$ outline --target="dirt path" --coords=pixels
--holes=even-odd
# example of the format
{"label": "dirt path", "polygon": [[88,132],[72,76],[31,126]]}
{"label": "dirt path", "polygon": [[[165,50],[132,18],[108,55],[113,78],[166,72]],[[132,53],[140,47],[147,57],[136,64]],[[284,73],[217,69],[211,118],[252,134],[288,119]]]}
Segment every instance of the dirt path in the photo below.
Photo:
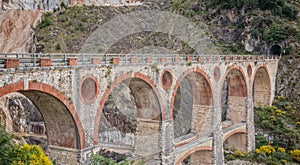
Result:
{"label": "dirt path", "polygon": [[7,11],[0,11],[0,52],[11,53],[24,53],[28,52],[28,43],[32,29],[31,27],[35,27],[38,21],[41,17],[42,13],[37,11],[15,10],[9,10]]}

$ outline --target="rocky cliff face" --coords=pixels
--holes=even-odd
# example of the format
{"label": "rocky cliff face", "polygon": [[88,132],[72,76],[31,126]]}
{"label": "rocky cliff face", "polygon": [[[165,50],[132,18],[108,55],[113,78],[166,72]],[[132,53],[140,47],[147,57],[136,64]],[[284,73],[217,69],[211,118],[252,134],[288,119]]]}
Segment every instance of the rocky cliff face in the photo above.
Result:
{"label": "rocky cliff face", "polygon": [[0,28],[0,52],[13,53],[24,53],[28,51],[29,47],[28,43],[33,33],[32,27],[36,26],[36,25],[38,21],[41,17],[42,13],[35,11],[12,10],[11,10],[7,10],[9,11],[0,11],[0,23],[1,21]]}
{"label": "rocky cliff face", "polygon": [[279,95],[283,96],[287,98],[293,98],[295,101],[299,101],[300,99],[300,58],[299,56],[297,57],[290,57],[282,58],[279,63],[278,74],[277,72],[276,90],[277,88],[276,94]]}

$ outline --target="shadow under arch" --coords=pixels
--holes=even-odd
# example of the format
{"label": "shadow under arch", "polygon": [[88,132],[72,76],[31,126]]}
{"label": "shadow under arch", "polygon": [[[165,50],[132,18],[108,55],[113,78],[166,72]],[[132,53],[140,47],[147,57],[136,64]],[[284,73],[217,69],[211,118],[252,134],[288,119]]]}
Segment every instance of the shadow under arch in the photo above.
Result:
{"label": "shadow under arch", "polygon": [[50,145],[58,146],[62,147],[71,148],[81,149],[85,147],[85,143],[84,130],[77,114],[74,106],[70,102],[67,97],[58,90],[51,86],[40,82],[28,81],[28,87],[25,88],[24,81],[21,82],[17,82],[1,87],[0,88],[0,97],[10,93],[16,92],[20,93],[32,101],[32,102],[37,108],[43,116],[46,125],[47,131],[48,141]]}
{"label": "shadow under arch", "polygon": [[253,100],[254,106],[258,106],[260,102],[261,103],[266,106],[267,106],[271,104],[271,83],[269,73],[266,65],[261,65],[257,67],[254,73],[254,79],[252,83],[252,90]]}
{"label": "shadow under arch", "polygon": [[225,150],[237,150],[243,152],[247,152],[247,131],[243,129],[237,129],[232,131],[224,137],[223,138],[223,145]]}
{"label": "shadow under arch", "polygon": [[154,84],[146,75],[137,72],[133,74],[129,73],[123,74],[119,76],[112,82],[111,86],[107,89],[102,97],[97,113],[94,128],[94,145],[101,143],[109,144],[111,146],[117,145],[125,150],[129,152],[135,152],[136,154],[144,156],[156,154],[160,152],[159,140],[161,123],[164,120],[163,109],[161,98]]}
{"label": "shadow under arch", "polygon": [[212,130],[210,127],[212,126],[211,119],[212,115],[213,97],[213,91],[211,83],[208,77],[204,71],[197,67],[198,68],[191,68],[186,71],[180,76],[175,85],[172,97],[170,108],[170,117],[174,122],[174,135],[176,139],[187,134],[192,133],[200,133],[204,136],[208,135]]}
{"label": "shadow under arch", "polygon": [[232,66],[226,72],[221,84],[221,93],[220,98],[221,96],[221,101],[220,105],[222,105],[221,110],[222,108],[222,122],[226,121],[230,125],[238,123],[242,121],[246,121],[247,110],[246,107],[248,92],[246,77],[243,71],[240,67]]}
{"label": "shadow under arch", "polygon": [[[175,162],[175,165],[180,165],[180,163],[187,159],[190,156],[194,154],[195,154],[195,158],[191,158],[194,163],[193,165],[204,164],[213,164],[213,150],[211,146],[199,146],[201,147],[196,147],[192,149],[191,149]],[[192,163],[187,163],[190,164]],[[196,162],[194,161],[198,161]]]}

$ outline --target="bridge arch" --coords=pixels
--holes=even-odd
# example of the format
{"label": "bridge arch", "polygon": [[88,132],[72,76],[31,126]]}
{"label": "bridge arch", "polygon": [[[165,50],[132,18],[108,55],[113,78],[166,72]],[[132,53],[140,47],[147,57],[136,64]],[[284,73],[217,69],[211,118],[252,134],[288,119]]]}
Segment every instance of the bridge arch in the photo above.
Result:
{"label": "bridge arch", "polygon": [[267,106],[268,105],[270,105],[271,101],[271,83],[269,74],[267,66],[263,65],[261,65],[256,68],[255,73],[254,79],[252,83],[252,90],[254,106],[256,106],[260,104],[260,103]]}
{"label": "bridge arch", "polygon": [[192,160],[193,161],[198,161],[194,164],[192,165],[205,164],[213,164],[213,151],[211,146],[199,146],[191,149],[177,160],[175,163],[175,165],[180,165],[181,161],[182,162],[190,156],[194,156],[195,157],[191,158]]}
{"label": "bridge arch", "polygon": [[229,125],[235,124],[240,122],[242,121],[246,121],[247,110],[246,110],[248,90],[247,84],[246,77],[243,71],[240,67],[234,66],[232,66],[227,70],[221,84],[221,96],[222,114],[222,121],[225,121],[230,123]]}
{"label": "bridge arch", "polygon": [[94,145],[103,142],[114,145],[115,144],[142,155],[145,154],[149,154],[158,153],[159,147],[159,132],[161,121],[164,120],[162,101],[159,93],[151,79],[141,73],[138,72],[134,73],[129,73],[123,74],[117,77],[103,95],[100,102],[95,121],[94,130]]}
{"label": "bridge arch", "polygon": [[223,145],[225,150],[236,150],[244,152],[248,151],[247,150],[247,131],[244,129],[237,129],[230,132],[223,137]]}
{"label": "bridge arch", "polygon": [[[200,133],[204,136],[211,133],[212,119],[213,91],[211,83],[207,75],[204,71],[197,67],[198,68],[191,68],[184,72],[179,78],[176,83],[172,94],[172,98],[170,108],[170,112],[171,118],[174,122],[174,134],[176,131],[175,138],[183,136],[190,133]],[[184,127],[184,129],[181,128]]]}
{"label": "bridge arch", "polygon": [[67,97],[58,90],[52,86],[39,82],[28,81],[27,83],[23,82],[18,82],[7,85],[0,88],[0,97],[4,96],[11,93],[16,92],[20,93],[29,99],[35,105],[42,115],[44,119],[47,130],[48,142],[51,145],[69,148],[83,149],[85,146],[84,130],[74,107]]}

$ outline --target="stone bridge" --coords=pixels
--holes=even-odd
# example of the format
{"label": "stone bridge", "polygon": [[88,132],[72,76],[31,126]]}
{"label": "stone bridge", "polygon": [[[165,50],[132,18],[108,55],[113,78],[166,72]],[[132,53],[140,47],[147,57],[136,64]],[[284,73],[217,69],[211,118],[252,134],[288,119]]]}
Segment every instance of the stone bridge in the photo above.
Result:
{"label": "stone bridge", "polygon": [[242,151],[252,151],[255,147],[254,121],[253,106],[260,103],[267,105],[271,104],[275,89],[275,80],[277,71],[278,57],[274,56],[218,55],[128,55],[72,54],[0,54],[0,98],[15,92],[22,94],[32,102],[42,114],[45,124],[48,144],[46,153],[52,158],[63,164],[76,164],[85,163],[87,157],[102,148],[121,153],[129,152],[134,155],[129,159],[136,160],[141,159],[149,164],[179,164],[183,163],[196,164],[224,164],[224,158],[223,151],[236,149]]}

